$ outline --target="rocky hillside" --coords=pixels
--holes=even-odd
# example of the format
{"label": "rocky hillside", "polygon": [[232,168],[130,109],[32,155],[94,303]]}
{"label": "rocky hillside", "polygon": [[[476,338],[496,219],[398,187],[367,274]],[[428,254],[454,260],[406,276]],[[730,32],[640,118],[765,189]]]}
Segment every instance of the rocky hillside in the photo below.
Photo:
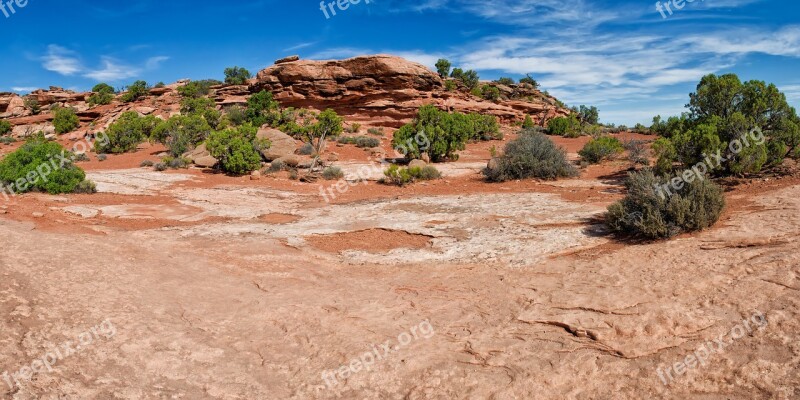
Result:
{"label": "rocky hillside", "polygon": [[[550,118],[567,114],[568,110],[559,107],[557,100],[526,84],[508,86],[490,83],[500,89],[501,97],[498,101],[489,101],[460,90],[446,90],[443,80],[434,72],[422,65],[398,57],[386,55],[374,55],[335,61],[319,61],[301,60],[297,57],[288,57],[261,71],[245,85],[227,85],[213,86],[211,94],[219,108],[246,102],[248,96],[261,90],[271,91],[282,105],[318,109],[332,108],[351,121],[368,121],[373,124],[397,128],[410,120],[421,105],[432,104],[449,111],[472,112],[494,115],[506,123],[522,121],[526,115],[531,115],[537,123],[543,124]],[[81,128],[71,134],[77,138],[90,131],[104,129],[123,112],[133,110],[145,115],[150,114],[166,118],[179,112],[180,98],[176,89],[189,81],[183,80],[164,87],[151,89],[148,96],[131,103],[123,103],[116,100],[110,105],[91,107],[85,102],[91,93],[78,93],[56,87],[32,92],[28,97],[36,100],[42,109],[41,114],[34,115],[21,96],[11,93],[0,93],[0,117],[11,121],[14,136],[22,136],[39,131],[53,133],[49,108],[55,105],[74,107],[81,121]]]}

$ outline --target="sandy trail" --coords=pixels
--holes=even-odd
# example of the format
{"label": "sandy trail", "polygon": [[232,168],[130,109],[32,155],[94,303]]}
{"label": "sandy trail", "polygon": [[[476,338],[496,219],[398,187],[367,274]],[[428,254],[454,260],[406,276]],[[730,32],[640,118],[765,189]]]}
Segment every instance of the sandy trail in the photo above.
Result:
{"label": "sandy trail", "polygon": [[[37,230],[33,224],[0,219],[0,311],[0,371],[15,372],[46,354],[49,349],[110,318],[117,332],[56,363],[54,370],[10,386],[0,380],[0,395],[15,399],[55,398],[378,399],[614,399],[619,398],[800,399],[800,245],[800,187],[789,187],[760,196],[749,212],[737,213],[715,230],[663,243],[612,248],[588,221],[603,208],[569,201],[545,193],[427,196],[324,205],[316,197],[234,186],[195,189],[179,185],[182,177],[159,181],[136,175],[136,194],[172,195],[186,208],[104,207],[74,204],[119,218],[189,219],[226,218],[209,223],[128,231],[106,230],[104,235],[68,234]],[[374,229],[372,240],[381,241],[380,228],[431,238],[428,247],[402,245],[381,254],[344,248],[339,252],[323,251],[313,245],[311,235],[332,235]],[[756,312],[764,314],[765,326],[751,325],[747,332],[681,376],[674,371],[666,386],[657,372],[695,352],[699,345],[728,333]],[[368,368],[326,383],[322,373],[338,369],[389,341],[391,351]],[[395,350],[400,335],[414,331],[418,336]],[[294,217],[271,223],[258,217],[270,213]],[[431,335],[418,334],[425,320],[434,329]],[[126,179],[117,177],[108,181],[127,188]]]}

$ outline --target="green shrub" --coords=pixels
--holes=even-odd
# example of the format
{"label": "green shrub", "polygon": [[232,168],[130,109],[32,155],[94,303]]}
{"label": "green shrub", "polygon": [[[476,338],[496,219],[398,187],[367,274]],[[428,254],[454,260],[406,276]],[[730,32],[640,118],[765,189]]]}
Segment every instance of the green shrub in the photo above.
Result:
{"label": "green shrub", "polygon": [[354,123],[349,127],[348,132],[351,133],[357,133],[360,131],[361,125],[357,123]]}
{"label": "green shrub", "polygon": [[522,124],[522,128],[524,129],[533,128],[535,127],[535,125],[530,115],[526,115],[524,120]]}
{"label": "green shrub", "polygon": [[142,117],[134,111],[130,111],[122,114],[118,120],[111,124],[105,133],[108,138],[108,141],[95,141],[95,151],[98,153],[107,153],[118,154],[128,152],[135,151],[137,147],[149,137],[156,127],[161,121],[153,115]]}
{"label": "green shrub", "polygon": [[98,154],[97,157],[98,161],[102,162],[107,160],[107,155],[105,154]]}
{"label": "green shrub", "polygon": [[234,126],[239,126],[244,124],[247,120],[246,109],[239,105],[233,105],[225,108],[225,115],[229,122]]}
{"label": "green shrub", "polygon": [[271,92],[263,90],[251,96],[247,101],[247,112],[246,110],[247,119],[253,126],[260,127],[264,125],[275,126],[281,119],[280,104],[274,100]]}
{"label": "green shrub", "polygon": [[23,101],[24,107],[30,110],[33,115],[38,115],[41,111],[41,107],[39,103],[37,98],[29,95],[25,97]]}
{"label": "green shrub", "polygon": [[432,161],[457,160],[458,156],[456,152],[464,149],[467,141],[471,139],[484,140],[501,138],[499,130],[499,125],[495,117],[486,115],[474,114],[449,113],[441,111],[431,104],[420,108],[416,117],[411,123],[400,128],[394,135],[392,143],[396,150],[410,159],[420,158],[426,152]]}
{"label": "green shrub", "polygon": [[95,183],[89,180],[83,180],[75,186],[72,193],[85,194],[92,194],[97,193],[97,189]]}
{"label": "green shrub", "polygon": [[74,162],[85,162],[90,161],[90,160],[89,156],[85,153],[75,153]]}
{"label": "green shrub", "polygon": [[154,170],[160,172],[166,171],[168,168],[168,167],[165,163],[161,162],[154,164]]}
{"label": "green shrub", "polygon": [[610,136],[604,136],[599,138],[590,140],[578,153],[583,160],[591,164],[599,163],[605,160],[609,160],[618,154],[624,152],[624,146],[618,139]]}
{"label": "green shrub", "polygon": [[206,96],[211,92],[211,87],[218,85],[223,83],[217,80],[207,79],[205,80],[191,81],[184,85],[177,88],[177,91],[180,96],[184,98],[198,98]]}
{"label": "green shrub", "polygon": [[167,156],[162,159],[162,163],[168,167],[172,169],[183,169],[188,168],[191,163],[188,159],[181,157],[177,157]]}
{"label": "green shrub", "polygon": [[522,130],[518,138],[508,143],[505,148],[504,154],[494,159],[484,171],[484,174],[489,181],[500,182],[517,179],[535,178],[549,180],[553,180],[563,177],[572,177],[578,174],[576,168],[568,162],[565,151],[561,148],[557,147],[553,141],[543,134],[529,130]]}
{"label": "green shrub", "polygon": [[400,186],[405,186],[416,181],[423,180],[432,180],[441,178],[441,173],[433,166],[402,168],[394,164],[384,171],[385,178],[381,181],[384,183],[392,184]]}
{"label": "green shrub", "polygon": [[342,170],[338,167],[328,167],[323,171],[322,175],[323,179],[328,180],[336,180],[344,178],[344,174]]}
{"label": "green shrub", "polygon": [[580,123],[574,115],[570,115],[569,117],[558,117],[550,120],[547,125],[548,133],[552,135],[571,137],[577,137],[580,133]]}
{"label": "green shrub", "polygon": [[154,166],[154,162],[150,160],[144,160],[140,163],[140,167],[150,167]]}
{"label": "green shrub", "polygon": [[212,131],[212,128],[206,120],[206,119],[199,115],[194,114],[190,115],[180,115],[171,117],[169,120],[159,123],[152,132],[150,136],[152,140],[164,144],[169,150],[171,156],[178,157],[193,149],[208,138]]}
{"label": "green shrub", "polygon": [[356,146],[360,148],[374,148],[380,146],[380,140],[376,138],[363,136],[343,136],[338,138],[338,143],[345,144],[351,144]]}
{"label": "green shrub", "polygon": [[[308,143],[312,144],[315,154],[321,154],[327,140],[336,138],[343,132],[342,119],[333,109],[327,109],[317,116],[317,122],[304,132],[304,140]],[[312,171],[316,165],[312,165]]]}
{"label": "green shrub", "polygon": [[163,88],[167,85],[163,82],[160,81],[153,86],[155,88]]}
{"label": "green shrub", "polygon": [[268,173],[275,173],[283,170],[287,168],[287,166],[283,161],[279,160],[276,160],[272,162],[267,170]]}
{"label": "green shrub", "polygon": [[470,139],[481,140],[499,140],[503,138],[503,136],[500,132],[499,128],[500,128],[497,118],[491,115],[485,115],[474,113],[472,113],[467,116],[472,122],[474,131]]}
{"label": "green shrub", "polygon": [[0,144],[6,144],[6,145],[17,142],[16,141],[16,139],[12,137],[8,136],[0,136]]}
{"label": "green shrub", "polygon": [[247,174],[260,168],[261,164],[261,155],[257,149],[270,144],[266,143],[258,143],[256,138],[257,128],[247,125],[213,132],[209,137],[206,143],[208,149],[212,156],[219,160],[222,170],[230,174],[239,175]]}
{"label": "green shrub", "polygon": [[460,68],[455,68],[452,73],[451,77],[461,82],[470,91],[478,87],[480,80],[479,76],[477,72],[473,70],[464,71]]}
{"label": "green shrub", "polygon": [[304,155],[309,156],[314,154],[314,146],[310,143],[306,143],[298,149],[297,153],[300,155]]}
{"label": "green shrub", "polygon": [[450,61],[446,59],[440,59],[436,62],[435,66],[440,77],[445,78],[450,74],[450,70],[452,65]]}
{"label": "green shrub", "polygon": [[455,81],[453,80],[446,80],[444,86],[446,91],[451,92],[449,91],[453,91],[457,89],[457,85]]}
{"label": "green shrub", "polygon": [[500,99],[500,90],[496,87],[489,85],[483,85],[481,88],[481,98],[491,101],[496,101]]}
{"label": "green shrub", "polygon": [[509,77],[500,77],[496,82],[503,85],[508,86],[514,85],[515,83],[514,79],[513,79]]}
{"label": "green shrub", "polygon": [[371,135],[378,136],[382,137],[385,136],[383,129],[384,128],[369,128],[367,132]]}
{"label": "green shrub", "polygon": [[520,84],[527,84],[532,85],[534,89],[538,89],[539,87],[539,83],[533,78],[528,74],[526,74],[526,77],[524,77],[519,80]]}
{"label": "green shrub", "polygon": [[12,126],[10,122],[6,120],[0,120],[0,135],[4,135],[9,134],[12,130]]}
{"label": "green shrub", "polygon": [[[48,141],[41,135],[36,135],[30,139],[18,149],[8,155],[0,161],[0,183],[7,187],[11,186],[14,193],[25,193],[31,191],[40,191],[52,194],[73,193],[85,179],[85,172],[70,161],[75,156],[57,143]],[[62,154],[66,161],[62,160]]]}
{"label": "green shrub", "polygon": [[150,88],[146,81],[139,80],[135,82],[126,88],[126,92],[120,97],[120,100],[125,103],[133,102],[143,97],[146,97],[149,93]]}
{"label": "green shrub", "polygon": [[186,97],[181,102],[181,113],[185,115],[197,115],[203,117],[212,128],[217,128],[220,124],[222,115],[216,108],[216,104],[214,100],[202,97],[198,98]]}
{"label": "green shrub", "polygon": [[610,206],[606,215],[606,223],[613,232],[649,239],[668,238],[683,232],[690,232],[705,229],[713,225],[718,220],[725,205],[723,189],[708,179],[698,179],[685,183],[682,189],[671,189],[673,196],[662,196],[658,189],[668,182],[667,178],[656,177],[650,169],[630,174],[626,183],[627,193],[624,199]]}
{"label": "green shrub", "polygon": [[104,105],[110,104],[113,100],[115,96],[115,92],[114,88],[109,85],[104,83],[96,84],[92,89],[93,94],[87,99],[87,104],[91,106]]}
{"label": "green shrub", "polygon": [[61,134],[70,132],[76,129],[79,125],[79,119],[76,114],[74,109],[70,108],[57,107],[52,110],[54,115],[53,122],[56,133]]}
{"label": "green shrub", "polygon": [[224,72],[225,76],[225,83],[235,85],[242,85],[246,84],[248,80],[252,78],[252,74],[247,69],[240,67],[235,66],[230,68],[226,68]]}

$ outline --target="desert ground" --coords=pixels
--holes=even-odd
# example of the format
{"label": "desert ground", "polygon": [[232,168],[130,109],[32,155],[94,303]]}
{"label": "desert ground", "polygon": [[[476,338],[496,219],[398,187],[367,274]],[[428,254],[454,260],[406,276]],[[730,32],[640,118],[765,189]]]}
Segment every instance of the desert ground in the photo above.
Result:
{"label": "desert ground", "polygon": [[[800,399],[800,174],[726,181],[727,210],[715,228],[661,242],[634,242],[609,235],[601,220],[606,207],[623,195],[627,162],[617,161],[582,169],[580,177],[547,183],[533,180],[490,184],[479,173],[489,159],[491,143],[470,143],[459,161],[440,168],[444,178],[403,188],[357,181],[326,202],[321,193],[335,182],[302,183],[280,173],[258,179],[232,177],[197,168],[160,173],[138,165],[163,149],[145,143],[138,152],[78,163],[98,186],[99,194],[54,196],[36,193],[14,196],[0,205],[0,373],[0,397],[17,399]],[[370,164],[366,152],[349,145],[332,147],[345,171]],[[554,138],[574,158],[586,139]]]}

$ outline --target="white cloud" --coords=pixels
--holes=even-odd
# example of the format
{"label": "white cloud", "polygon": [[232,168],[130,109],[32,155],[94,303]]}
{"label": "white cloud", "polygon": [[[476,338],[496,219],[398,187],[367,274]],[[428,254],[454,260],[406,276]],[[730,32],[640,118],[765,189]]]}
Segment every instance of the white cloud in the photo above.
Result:
{"label": "white cloud", "polygon": [[143,71],[157,69],[161,64],[170,58],[166,56],[157,56],[148,58],[141,66],[131,65],[108,56],[100,56],[100,67],[96,68],[90,68],[86,67],[81,63],[79,55],[74,51],[58,45],[52,44],[48,46],[47,53],[41,58],[43,62],[42,66],[46,69],[67,76],[78,75],[98,81],[105,81],[114,82],[139,76]]}
{"label": "white cloud", "polygon": [[141,70],[138,68],[122,64],[115,60],[109,57],[102,57],[102,63],[103,67],[100,69],[88,71],[82,76],[98,81],[117,81],[138,76]]}
{"label": "white cloud", "polygon": [[69,76],[77,74],[83,70],[81,63],[77,56],[73,51],[57,45],[49,45],[46,55],[42,57],[43,67],[47,70],[59,73],[59,74]]}
{"label": "white cloud", "polygon": [[29,93],[40,88],[37,87],[13,87],[11,88],[13,92],[24,93]]}

